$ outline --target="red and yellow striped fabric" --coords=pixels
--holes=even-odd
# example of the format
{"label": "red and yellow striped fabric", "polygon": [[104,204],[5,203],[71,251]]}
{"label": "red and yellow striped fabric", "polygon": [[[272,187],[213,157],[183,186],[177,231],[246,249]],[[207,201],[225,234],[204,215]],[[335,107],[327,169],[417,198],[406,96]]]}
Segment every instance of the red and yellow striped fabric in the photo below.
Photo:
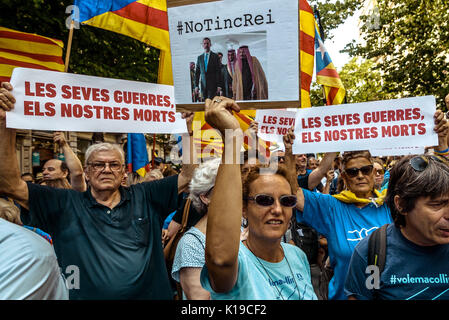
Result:
{"label": "red and yellow striped fabric", "polygon": [[300,72],[301,84],[301,108],[311,107],[310,94],[310,88],[312,80],[314,67],[315,31],[315,20],[313,11],[306,0],[299,0],[300,18],[300,64],[301,68]]}
{"label": "red and yellow striped fabric", "polygon": [[84,24],[104,29],[129,36],[147,44],[160,50],[160,55],[158,79],[158,83],[162,84],[173,85],[173,81],[171,61],[168,22],[167,7],[166,0],[140,0],[134,1],[117,10],[104,12],[85,21],[80,21]]}
{"label": "red and yellow striped fabric", "polygon": [[323,86],[325,92],[326,102],[327,105],[335,105],[343,103],[345,96],[346,92],[344,86],[334,65],[324,45],[319,32],[318,24],[315,21],[315,35],[316,65],[316,79],[317,83]]}
{"label": "red and yellow striped fabric", "polygon": [[[195,148],[198,156],[198,158],[206,159],[212,157],[221,156],[223,149],[223,144],[220,133],[214,129],[205,121],[204,112],[195,112],[193,126],[193,136],[195,144]],[[255,119],[256,111],[254,110],[243,110],[234,114],[234,115],[239,122],[241,128],[244,132],[248,129],[251,122]],[[270,148],[273,144],[271,142],[265,141],[259,138],[257,141],[257,146],[259,153],[264,155],[268,158],[270,155]],[[244,145],[245,151],[256,143],[251,140],[250,136],[244,135]]]}
{"label": "red and yellow striped fabric", "polygon": [[62,57],[64,43],[62,41],[34,34],[17,31],[0,26],[0,82],[9,81],[14,68],[22,67],[58,71],[64,71],[64,63]]}

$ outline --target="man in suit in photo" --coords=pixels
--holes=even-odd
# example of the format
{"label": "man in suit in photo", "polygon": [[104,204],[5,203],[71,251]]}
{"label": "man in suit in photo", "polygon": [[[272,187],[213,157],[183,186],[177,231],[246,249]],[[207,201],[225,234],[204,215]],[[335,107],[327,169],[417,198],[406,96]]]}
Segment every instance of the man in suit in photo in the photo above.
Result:
{"label": "man in suit in photo", "polygon": [[218,55],[210,50],[211,46],[211,40],[207,37],[203,39],[202,45],[204,49],[204,53],[199,56],[197,60],[195,74],[195,85],[194,94],[201,92],[201,97],[203,102],[207,98],[211,99],[215,96],[220,92],[222,87],[221,80],[221,64]]}

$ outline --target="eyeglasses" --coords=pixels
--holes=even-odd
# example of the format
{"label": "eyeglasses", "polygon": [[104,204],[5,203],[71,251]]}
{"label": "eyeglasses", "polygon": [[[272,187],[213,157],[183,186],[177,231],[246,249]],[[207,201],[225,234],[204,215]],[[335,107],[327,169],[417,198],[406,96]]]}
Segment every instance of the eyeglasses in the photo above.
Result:
{"label": "eyeglasses", "polygon": [[122,169],[124,165],[118,162],[92,162],[87,164],[93,168],[94,171],[102,171],[106,168],[107,164],[111,170],[114,171],[118,171]]}
{"label": "eyeglasses", "polygon": [[409,162],[412,167],[415,171],[421,172],[425,170],[428,166],[429,162],[430,159],[449,165],[449,161],[437,155],[433,155],[428,157],[424,156],[417,156],[410,159]]}
{"label": "eyeglasses", "polygon": [[[253,201],[257,204],[261,206],[267,207],[273,205],[275,201],[275,199],[273,196],[264,194],[258,194],[253,197],[248,197],[245,199]],[[296,206],[297,201],[297,197],[294,195],[284,195],[278,198],[281,205],[282,206],[291,208]]]}
{"label": "eyeglasses", "polygon": [[359,171],[361,171],[363,175],[369,175],[371,174],[373,169],[373,165],[369,165],[359,168],[346,168],[344,172],[350,177],[353,178],[357,176],[358,176]]}

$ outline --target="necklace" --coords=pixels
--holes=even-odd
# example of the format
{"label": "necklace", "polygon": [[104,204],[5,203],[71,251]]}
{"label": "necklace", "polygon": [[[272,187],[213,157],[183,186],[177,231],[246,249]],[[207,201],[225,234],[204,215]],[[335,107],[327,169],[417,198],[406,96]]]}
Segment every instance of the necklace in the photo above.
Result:
{"label": "necklace", "polygon": [[[282,300],[285,300],[282,294],[276,284],[273,280],[265,267],[257,255],[255,255],[249,245],[248,240],[244,240],[246,241],[246,246],[249,250],[256,258],[258,262],[262,267],[264,271],[270,280],[274,285]],[[298,297],[301,298],[301,294],[300,293],[298,284],[297,284],[295,276],[292,271],[291,267],[285,254],[284,250],[280,244],[280,246],[288,266],[291,274],[295,283],[295,288],[298,292]]]}

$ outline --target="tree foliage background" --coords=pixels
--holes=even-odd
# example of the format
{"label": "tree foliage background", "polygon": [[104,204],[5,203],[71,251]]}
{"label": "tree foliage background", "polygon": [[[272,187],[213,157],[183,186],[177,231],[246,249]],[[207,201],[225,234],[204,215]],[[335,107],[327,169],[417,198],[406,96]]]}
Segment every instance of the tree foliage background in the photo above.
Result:
{"label": "tree foliage background", "polygon": [[[69,72],[105,77],[156,83],[159,54],[158,50],[132,38],[105,30],[84,25],[80,25],[80,29],[74,29],[72,48],[70,57]],[[64,12],[68,6],[73,5],[73,0],[58,1],[54,0],[1,0],[0,7],[0,26],[50,37],[63,41],[65,45],[64,52],[64,58],[68,39],[69,31],[66,26],[66,20],[70,15]]]}
{"label": "tree foliage background", "polygon": [[[361,16],[361,32],[362,40],[358,45],[354,42],[346,46],[345,50],[353,57],[360,57],[371,61],[370,71],[365,76],[371,75],[376,77],[380,92],[379,98],[398,98],[429,95],[434,95],[437,99],[437,105],[445,111],[444,97],[449,93],[449,0],[378,0],[372,1],[375,5],[368,15]],[[364,70],[350,61],[341,72],[340,76],[347,87],[350,98],[352,91],[360,91],[358,86],[350,86],[352,80],[347,78],[355,73],[363,74]],[[326,6],[331,6],[327,0],[319,7],[324,25],[331,29],[336,25],[335,21],[337,12],[323,11]],[[367,1],[348,0],[336,2],[335,8],[345,8],[352,13]],[[352,67],[354,72],[348,72]],[[368,81],[369,77],[364,80]]]}

